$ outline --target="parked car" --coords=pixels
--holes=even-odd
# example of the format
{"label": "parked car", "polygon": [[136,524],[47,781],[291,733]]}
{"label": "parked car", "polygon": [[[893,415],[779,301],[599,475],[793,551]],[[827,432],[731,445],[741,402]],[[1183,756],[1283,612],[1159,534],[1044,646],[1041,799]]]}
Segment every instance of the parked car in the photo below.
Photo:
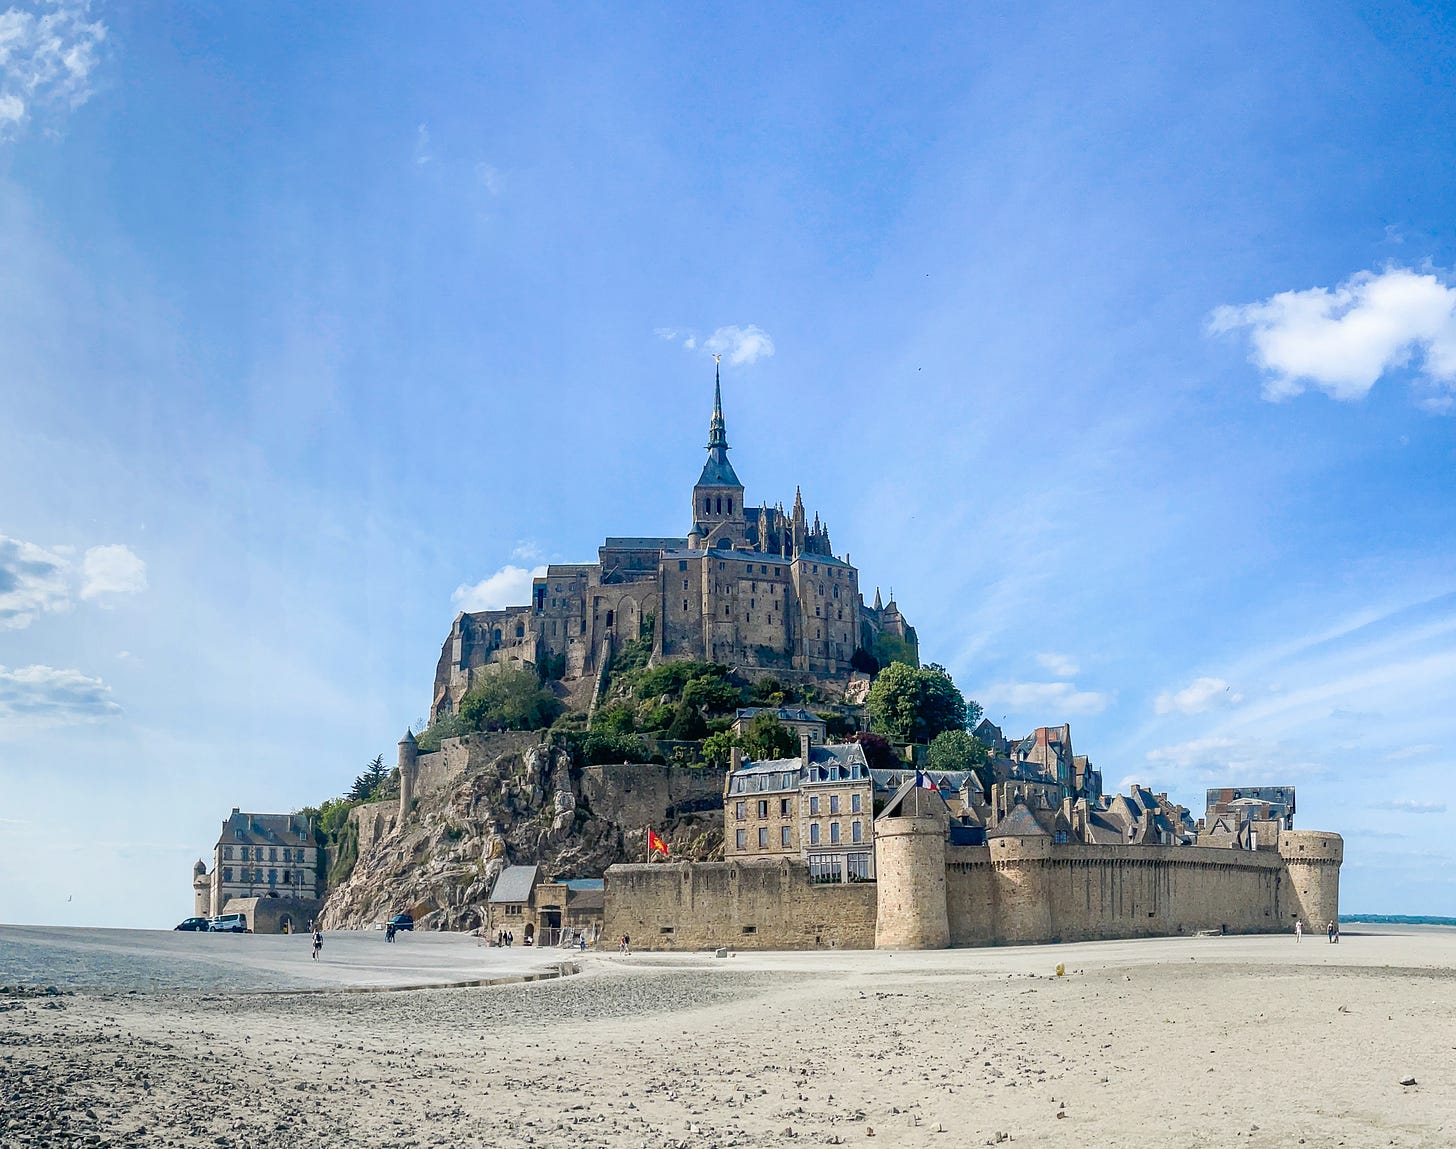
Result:
{"label": "parked car", "polygon": [[209,930],[210,926],[209,919],[204,917],[189,917],[173,928],[177,931],[205,932]]}
{"label": "parked car", "polygon": [[251,932],[248,927],[245,915],[241,914],[228,914],[213,918],[209,923],[208,928],[210,932],[222,932],[245,933]]}
{"label": "parked car", "polygon": [[406,913],[397,914],[390,919],[388,924],[393,926],[396,931],[405,930],[412,931],[414,924],[412,916]]}

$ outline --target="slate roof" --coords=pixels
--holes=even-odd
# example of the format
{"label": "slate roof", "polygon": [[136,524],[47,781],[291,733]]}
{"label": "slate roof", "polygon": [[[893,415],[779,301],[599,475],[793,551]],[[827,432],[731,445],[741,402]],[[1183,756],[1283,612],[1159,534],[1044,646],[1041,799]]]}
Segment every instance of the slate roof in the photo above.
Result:
{"label": "slate roof", "polygon": [[685,546],[685,540],[681,537],[607,537],[604,541],[603,550],[680,550]]}
{"label": "slate roof", "polygon": [[776,708],[768,707],[755,707],[739,708],[736,712],[737,719],[750,719],[762,712],[766,711],[770,713],[781,722],[809,722],[822,725],[826,722],[816,714],[803,708],[781,707]]}
{"label": "slate roof", "polygon": [[743,489],[742,485],[725,453],[713,452],[706,461],[700,477],[696,485],[700,487],[718,487]]}
{"label": "slate roof", "polygon": [[1047,832],[1036,820],[1025,806],[1018,803],[1014,809],[1010,812],[994,827],[987,832],[987,838],[1012,837],[1026,837],[1047,836]]}
{"label": "slate roof", "polygon": [[560,884],[565,885],[569,890],[578,891],[604,890],[604,878],[586,878],[584,879],[563,879]]}
{"label": "slate roof", "polygon": [[235,811],[224,821],[218,845],[240,844],[258,846],[314,847],[318,844],[313,840],[308,820],[305,816],[290,814],[257,814]]}
{"label": "slate roof", "polygon": [[502,870],[496,881],[488,900],[491,904],[510,903],[527,903],[530,899],[532,890],[535,884],[539,867],[533,864],[509,866]]}

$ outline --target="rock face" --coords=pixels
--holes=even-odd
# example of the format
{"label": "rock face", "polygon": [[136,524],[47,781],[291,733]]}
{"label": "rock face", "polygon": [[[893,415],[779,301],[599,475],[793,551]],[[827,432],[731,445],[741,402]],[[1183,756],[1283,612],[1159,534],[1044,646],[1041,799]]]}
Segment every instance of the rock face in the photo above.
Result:
{"label": "rock face", "polygon": [[722,857],[722,771],[647,764],[578,767],[565,746],[546,737],[473,735],[447,748],[458,767],[419,797],[402,820],[396,801],[357,807],[350,815],[358,834],[358,858],[347,880],[328,894],[323,914],[325,929],[362,928],[402,911],[413,913],[418,928],[471,930],[483,922],[486,898],[505,865],[539,863],[543,878],[599,877],[613,863],[645,860],[646,831],[651,826],[669,845],[673,858],[707,860]]}

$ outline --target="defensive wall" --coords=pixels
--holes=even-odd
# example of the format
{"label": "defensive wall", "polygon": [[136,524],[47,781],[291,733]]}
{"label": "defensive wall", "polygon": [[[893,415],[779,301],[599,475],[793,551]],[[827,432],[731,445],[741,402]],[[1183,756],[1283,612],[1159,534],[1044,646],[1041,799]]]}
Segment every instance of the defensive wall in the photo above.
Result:
{"label": "defensive wall", "polygon": [[1185,935],[1218,928],[1238,933],[1288,931],[1298,917],[1313,931],[1338,918],[1338,875],[1343,853],[1340,835],[1317,831],[1284,831],[1277,851],[1250,851],[1211,847],[1054,845],[1050,837],[1002,837],[982,847],[948,847],[942,823],[930,818],[884,818],[876,825],[877,883],[813,884],[803,863],[783,861],[612,866],[606,873],[605,931],[610,938],[626,933],[642,949],[696,949],[725,946],[747,949],[805,949],[828,946],[913,949]]}
{"label": "defensive wall", "polygon": [[312,922],[321,915],[323,904],[322,899],[305,899],[264,897],[230,898],[220,914],[244,914],[249,930],[258,934],[306,933]]}
{"label": "defensive wall", "polygon": [[872,948],[874,944],[876,890],[873,883],[827,884],[811,882],[806,862],[779,860],[612,865],[606,872],[604,935],[612,939],[629,934],[633,947],[651,950],[693,950],[726,946],[742,949]]}

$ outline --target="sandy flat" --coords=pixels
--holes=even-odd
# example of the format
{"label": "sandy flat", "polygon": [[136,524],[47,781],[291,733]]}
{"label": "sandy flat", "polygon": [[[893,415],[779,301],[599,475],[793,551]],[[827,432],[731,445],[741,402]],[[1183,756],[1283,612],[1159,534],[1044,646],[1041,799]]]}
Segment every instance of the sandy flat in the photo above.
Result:
{"label": "sandy flat", "polygon": [[[1020,1144],[1067,1146],[1450,1146],[1456,1137],[1456,930],[1348,935],[1337,948],[1320,937],[1209,938],[899,954],[588,955],[577,977],[497,986],[382,993],[170,993],[86,996],[0,999],[0,1144],[438,1146],[738,1146],[865,1143],[881,1146]],[[479,969],[505,952],[471,950]]]}

